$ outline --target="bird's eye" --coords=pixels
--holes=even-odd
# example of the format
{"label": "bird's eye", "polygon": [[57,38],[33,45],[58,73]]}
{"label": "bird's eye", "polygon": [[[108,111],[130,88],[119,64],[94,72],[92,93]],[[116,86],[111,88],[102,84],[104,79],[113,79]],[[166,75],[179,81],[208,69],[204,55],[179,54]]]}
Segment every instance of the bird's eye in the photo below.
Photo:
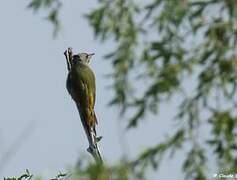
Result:
{"label": "bird's eye", "polygon": [[90,55],[86,54],[86,58],[90,57],[88,56]]}

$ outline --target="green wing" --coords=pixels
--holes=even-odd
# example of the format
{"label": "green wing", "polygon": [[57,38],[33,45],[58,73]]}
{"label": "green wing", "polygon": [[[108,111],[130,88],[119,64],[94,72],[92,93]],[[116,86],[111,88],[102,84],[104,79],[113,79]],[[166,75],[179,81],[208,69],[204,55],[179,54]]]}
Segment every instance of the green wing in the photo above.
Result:
{"label": "green wing", "polygon": [[96,87],[95,84],[95,77],[93,72],[88,66],[81,64],[76,67],[76,68],[72,70],[68,76],[67,84],[67,88],[72,97],[77,104],[80,105],[80,113],[83,118],[83,119],[87,121],[88,125],[93,126],[95,125],[96,121],[95,112],[94,114],[95,96]]}

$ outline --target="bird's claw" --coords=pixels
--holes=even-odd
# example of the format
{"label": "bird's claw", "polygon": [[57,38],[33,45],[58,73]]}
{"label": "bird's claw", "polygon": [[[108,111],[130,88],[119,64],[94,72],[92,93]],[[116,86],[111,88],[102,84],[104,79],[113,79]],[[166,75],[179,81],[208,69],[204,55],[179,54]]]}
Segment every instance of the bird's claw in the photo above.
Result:
{"label": "bird's claw", "polygon": [[92,148],[90,146],[89,148],[88,146],[87,151],[92,154],[93,152]]}
{"label": "bird's claw", "polygon": [[96,141],[98,142],[104,137],[100,136],[98,137],[96,137]]}

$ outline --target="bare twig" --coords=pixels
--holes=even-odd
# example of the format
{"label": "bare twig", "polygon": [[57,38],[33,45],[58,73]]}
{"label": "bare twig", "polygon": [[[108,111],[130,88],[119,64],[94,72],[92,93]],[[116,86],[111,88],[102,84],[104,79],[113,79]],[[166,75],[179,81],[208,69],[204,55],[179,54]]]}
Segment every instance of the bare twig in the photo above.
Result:
{"label": "bare twig", "polygon": [[[101,138],[102,137],[98,137],[98,139],[94,133],[92,133],[93,138],[92,136],[91,139],[92,137],[92,141],[91,143],[89,139],[90,144],[88,149],[87,150],[93,157],[95,159],[96,163],[103,163],[103,162],[99,148],[97,144]],[[89,136],[88,138],[90,138]]]}
{"label": "bare twig", "polygon": [[67,61],[67,67],[68,71],[71,71],[72,65],[72,57],[73,55],[72,48],[69,47],[64,53],[65,57]]}

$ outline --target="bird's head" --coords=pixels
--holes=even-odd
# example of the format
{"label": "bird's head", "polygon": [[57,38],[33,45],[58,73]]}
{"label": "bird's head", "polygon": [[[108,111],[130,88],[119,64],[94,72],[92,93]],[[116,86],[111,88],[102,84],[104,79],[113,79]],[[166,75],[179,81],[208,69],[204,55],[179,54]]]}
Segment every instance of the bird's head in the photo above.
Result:
{"label": "bird's head", "polygon": [[85,53],[78,53],[80,54],[73,55],[73,60],[77,62],[78,61],[84,64],[89,64],[90,61],[92,56],[95,54],[93,53],[89,53],[91,54]]}

